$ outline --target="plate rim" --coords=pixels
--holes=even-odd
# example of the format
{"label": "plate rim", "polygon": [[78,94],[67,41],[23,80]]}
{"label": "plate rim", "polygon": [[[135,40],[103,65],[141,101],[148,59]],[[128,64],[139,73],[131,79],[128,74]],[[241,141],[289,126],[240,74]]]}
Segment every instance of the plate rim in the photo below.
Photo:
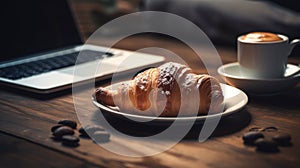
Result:
{"label": "plate rim", "polygon": [[[239,111],[247,105],[248,101],[248,96],[241,90],[235,87],[222,83],[219,84],[224,87],[225,87],[239,91],[239,94],[241,94],[243,98],[240,102],[244,101],[243,102],[242,104],[238,103],[237,107],[233,110],[228,110],[228,109],[220,113],[213,114],[200,116],[193,116],[173,117],[159,117],[140,115],[127,113],[119,111],[114,110],[109,107],[98,102],[96,100],[94,94],[92,97],[92,103],[101,110],[102,110],[118,115],[125,117],[140,119],[146,119],[150,121],[148,122],[153,122],[159,121],[159,122],[184,121],[194,120],[195,121],[200,121],[208,119],[212,119],[218,117],[224,117],[232,114]],[[113,85],[124,83],[124,80],[123,82],[119,82]],[[111,85],[110,85],[106,87],[113,86]]]}

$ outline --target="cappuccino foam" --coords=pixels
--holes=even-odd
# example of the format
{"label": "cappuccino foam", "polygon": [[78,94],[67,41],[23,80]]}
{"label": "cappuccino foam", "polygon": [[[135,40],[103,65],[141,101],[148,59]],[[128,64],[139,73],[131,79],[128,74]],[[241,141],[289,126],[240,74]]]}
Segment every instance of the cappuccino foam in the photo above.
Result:
{"label": "cappuccino foam", "polygon": [[251,32],[253,33],[249,33],[241,37],[241,40],[247,42],[271,42],[282,41],[283,39],[276,34],[265,32]]}

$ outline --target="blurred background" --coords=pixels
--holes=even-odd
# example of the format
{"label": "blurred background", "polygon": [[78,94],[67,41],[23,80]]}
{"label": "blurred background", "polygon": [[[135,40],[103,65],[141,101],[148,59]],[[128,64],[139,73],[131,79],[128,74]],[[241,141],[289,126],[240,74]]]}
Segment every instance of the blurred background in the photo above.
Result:
{"label": "blurred background", "polygon": [[131,13],[139,10],[140,2],[140,0],[69,0],[76,19],[78,23],[79,29],[82,34],[83,39],[85,40],[96,30],[104,24],[114,19],[123,15]]}
{"label": "blurred background", "polygon": [[[300,7],[297,0],[228,0],[224,1],[218,0],[138,0],[70,0],[73,9],[81,30],[84,39],[87,39],[97,28],[111,20],[118,17],[132,12],[149,10],[169,12],[173,13],[188,19],[201,28],[211,39],[215,44],[230,45],[235,44],[237,36],[253,31],[267,31],[285,34],[292,38],[300,37]],[[188,28],[182,30],[188,32]]]}

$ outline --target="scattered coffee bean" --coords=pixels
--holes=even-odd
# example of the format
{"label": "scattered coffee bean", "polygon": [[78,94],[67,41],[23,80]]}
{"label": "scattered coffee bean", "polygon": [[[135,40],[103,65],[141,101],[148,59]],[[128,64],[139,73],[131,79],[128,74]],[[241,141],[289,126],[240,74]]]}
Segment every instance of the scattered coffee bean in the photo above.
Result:
{"label": "scattered coffee bean", "polygon": [[85,138],[90,138],[88,134],[82,126],[79,130],[80,136],[80,137]]}
{"label": "scattered coffee bean", "polygon": [[75,147],[79,145],[78,142],[80,141],[78,137],[71,135],[66,135],[62,136],[62,144],[66,146]]}
{"label": "scattered coffee bean", "polygon": [[271,140],[269,140],[262,138],[260,138],[256,140],[255,143],[255,144],[257,148],[255,148],[259,151],[264,152],[277,152],[279,151],[277,143]]}
{"label": "scattered coffee bean", "polygon": [[61,139],[63,137],[61,136],[68,135],[72,135],[74,134],[74,130],[67,126],[62,126],[58,128],[53,132],[53,136],[57,139]]}
{"label": "scattered coffee bean", "polygon": [[[77,124],[76,122],[72,120],[65,119],[59,121],[58,124],[51,127],[51,131],[53,135],[52,139],[56,141],[62,142],[62,145],[66,146],[73,147],[79,146],[79,137],[75,136],[74,137],[76,126],[77,128]],[[95,142],[108,142],[110,138],[110,133],[106,132],[104,128],[99,125],[89,125],[85,127],[82,127],[79,129],[80,137],[89,137],[90,134],[93,138]]]}
{"label": "scattered coffee bean", "polygon": [[292,139],[290,135],[286,133],[279,133],[281,134],[277,134],[272,137],[272,141],[273,140],[279,144],[277,145],[283,146],[287,146],[291,144],[291,139]]}
{"label": "scattered coffee bean", "polygon": [[76,129],[77,125],[77,123],[75,121],[71,120],[63,119],[65,120],[61,120],[57,123],[60,124],[71,127],[71,128]]}
{"label": "scattered coffee bean", "polygon": [[79,129],[79,133],[83,135],[86,135],[87,134],[84,128],[85,127],[80,127]]}
{"label": "scattered coffee bean", "polygon": [[249,132],[259,132],[263,130],[263,128],[259,127],[253,127],[249,129]]}
{"label": "scattered coffee bean", "polygon": [[252,146],[256,146],[256,150],[258,151],[271,153],[275,152],[279,152],[279,146],[290,146],[292,145],[291,140],[292,138],[290,134],[279,132],[278,128],[274,126],[264,127],[266,128],[257,127],[253,127],[249,129],[249,132],[244,134],[243,136],[244,144]]}
{"label": "scattered coffee bean", "polygon": [[81,127],[79,130],[79,132],[80,132],[82,136],[86,137],[90,137],[89,136],[88,134],[92,135],[94,132],[99,131],[104,131],[106,130],[102,127],[98,125],[89,125],[85,127]]}
{"label": "scattered coffee bean", "polygon": [[260,132],[248,132],[244,134],[243,137],[244,143],[248,145],[254,145],[254,141],[258,139],[258,138],[262,138],[265,136]]}
{"label": "scattered coffee bean", "polygon": [[51,132],[53,132],[60,127],[64,126],[60,124],[56,124],[58,125],[53,125],[55,126],[51,127]]}
{"label": "scattered coffee bean", "polygon": [[108,142],[110,138],[110,134],[108,132],[104,131],[97,131],[93,133],[92,138],[95,138],[93,139],[97,142]]}
{"label": "scattered coffee bean", "polygon": [[275,126],[269,126],[271,127],[267,127],[262,130],[262,131],[269,132],[274,132],[278,131],[278,128],[274,127]]}

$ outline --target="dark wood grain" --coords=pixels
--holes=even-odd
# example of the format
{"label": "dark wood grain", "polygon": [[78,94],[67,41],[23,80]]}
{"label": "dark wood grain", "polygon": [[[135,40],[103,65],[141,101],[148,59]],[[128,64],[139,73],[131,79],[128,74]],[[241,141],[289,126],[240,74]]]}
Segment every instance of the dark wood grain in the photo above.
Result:
{"label": "dark wood grain", "polygon": [[[91,102],[92,88],[84,88],[72,95],[71,91],[49,99],[42,99],[17,91],[13,92],[9,88],[2,86],[0,90],[0,144],[0,163],[6,167],[34,167],[42,165],[49,167],[92,167],[96,166],[107,167],[204,167],[218,168],[222,167],[252,167],[299,167],[300,161],[300,102],[300,85],[283,94],[267,97],[249,96],[249,102],[245,109],[221,120],[216,129],[208,140],[202,143],[197,140],[201,125],[195,125],[182,141],[166,151],[153,156],[141,157],[132,157],[122,156],[108,151],[91,140],[82,138],[79,147],[75,148],[64,147],[58,142],[52,140],[50,129],[59,119],[73,119],[82,124],[103,124],[98,117],[101,113]],[[127,38],[117,43],[114,47],[131,50],[136,50],[147,47],[156,46],[172,51],[189,63],[195,72],[205,74],[206,70],[192,50],[185,45],[175,40],[142,35]],[[241,136],[251,128],[256,126],[261,127],[276,126],[280,131],[290,133],[292,137],[292,146],[286,147],[280,147],[280,152],[267,154],[255,151],[254,147],[244,146]],[[159,127],[141,125],[108,116],[107,121],[118,130],[126,134],[134,136],[147,136],[161,131]],[[163,148],[159,144],[147,143],[140,145],[138,140],[129,141],[112,133],[111,140],[108,144],[132,153],[148,152],[156,148]],[[218,46],[217,49],[224,63],[235,62],[236,58],[235,47]],[[75,110],[73,96],[81,96],[77,99],[81,105],[79,109]],[[291,58],[289,62],[296,64],[300,61],[299,55]],[[94,42],[104,44],[111,39],[102,39]],[[110,80],[98,83],[97,86],[108,85]],[[214,75],[221,80],[214,68]]]}
{"label": "dark wood grain", "polygon": [[71,167],[99,167],[92,164],[84,161],[59,152],[54,151],[39,145],[35,143],[30,142],[24,139],[21,139],[11,135],[1,132],[0,137],[1,140],[0,149],[1,167],[59,167],[66,167],[64,168]]}
{"label": "dark wood grain", "polygon": [[[78,148],[69,148],[61,146],[61,144],[52,140],[50,130],[51,126],[55,124],[58,120],[66,118],[77,120],[78,115],[84,115],[80,117],[82,122],[91,124],[100,123],[95,119],[100,112],[93,106],[90,101],[91,90],[82,90],[75,95],[86,95],[89,99],[82,99],[83,108],[81,109],[84,114],[76,114],[73,102],[72,94],[68,93],[59,97],[43,100],[28,96],[6,91],[4,87],[0,92],[0,102],[1,112],[0,125],[1,131],[26,139],[31,142],[43,145],[45,149],[82,160],[85,162],[108,167],[200,167],[281,167],[285,166],[292,167],[296,167],[300,163],[299,156],[300,136],[298,131],[300,127],[300,122],[299,87],[281,95],[269,97],[259,97],[249,96],[249,103],[245,109],[240,112],[222,120],[210,139],[203,143],[199,143],[197,139],[200,127],[196,126],[192,129],[185,139],[170,149],[162,153],[150,157],[134,158],[117,155],[106,150],[88,139],[82,139]],[[241,138],[242,134],[250,128],[255,126],[265,127],[268,126],[277,126],[281,131],[290,133],[293,138],[293,146],[281,148],[279,153],[271,154],[257,153],[253,147],[249,147],[244,145]],[[143,135],[143,132],[152,130],[155,134],[155,129],[151,127],[136,125],[113,118],[111,124],[124,133],[131,135]],[[163,44],[175,51],[181,53],[188,53],[183,45],[182,49],[176,42],[156,39],[151,39],[145,40],[140,37],[118,43],[120,48],[127,47],[132,50],[136,49],[129,46],[130,40],[137,41],[141,40],[146,41],[146,45],[159,45]],[[111,142],[115,147],[122,148],[131,152],[141,152],[136,149],[143,149],[145,153],[152,148],[153,144],[149,144],[144,146],[137,146],[135,141],[125,141],[124,139],[112,136]],[[219,48],[220,54],[225,62],[230,62],[235,60],[235,52],[232,50]],[[134,47],[138,48],[145,46],[145,43]],[[189,61],[193,62],[193,57],[186,57]],[[16,151],[16,156],[22,155],[23,154]],[[63,163],[63,160],[68,161],[68,159],[61,158]],[[202,72],[201,68],[195,71]],[[103,83],[99,85],[104,85],[109,83]],[[158,144],[153,146],[159,148]],[[13,145],[8,144],[12,149]],[[24,161],[24,164],[30,164]]]}

